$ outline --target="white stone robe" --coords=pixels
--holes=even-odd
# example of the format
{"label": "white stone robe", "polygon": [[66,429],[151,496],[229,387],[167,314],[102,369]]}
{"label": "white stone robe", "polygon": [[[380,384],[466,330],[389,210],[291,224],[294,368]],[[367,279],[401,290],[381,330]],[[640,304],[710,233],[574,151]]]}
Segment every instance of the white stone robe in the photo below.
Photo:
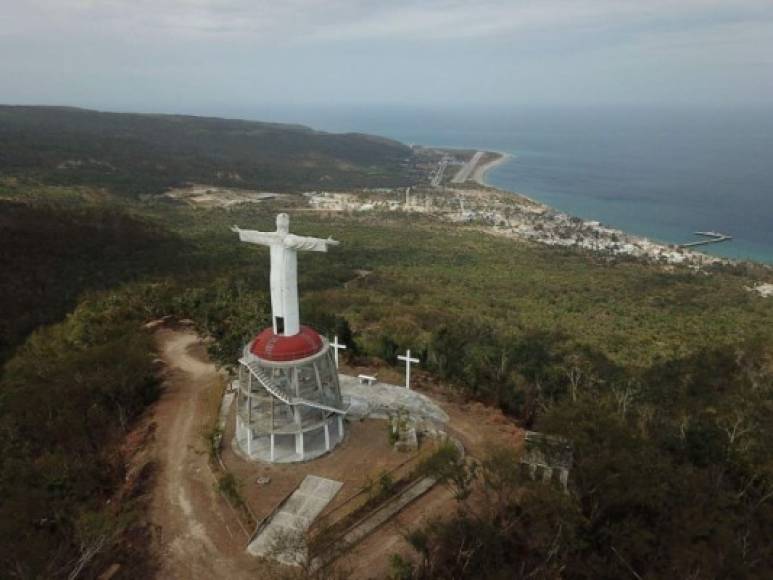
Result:
{"label": "white stone robe", "polygon": [[263,232],[251,230],[242,230],[235,226],[232,230],[239,234],[240,241],[269,246],[271,262],[270,285],[274,332],[288,336],[296,335],[300,330],[297,279],[297,251],[311,251],[326,252],[328,245],[339,245],[336,240],[297,236],[289,233],[289,216],[280,213],[277,217],[277,232]]}

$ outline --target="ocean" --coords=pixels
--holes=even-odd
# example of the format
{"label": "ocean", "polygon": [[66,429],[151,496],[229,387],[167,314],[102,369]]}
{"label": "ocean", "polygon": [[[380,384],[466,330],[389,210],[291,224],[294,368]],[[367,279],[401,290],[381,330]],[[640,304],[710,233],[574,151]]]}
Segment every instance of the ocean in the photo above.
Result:
{"label": "ocean", "polygon": [[692,232],[710,230],[733,236],[733,241],[703,247],[703,251],[716,255],[773,263],[773,109],[742,110],[670,108],[494,108],[422,109],[389,107],[266,108],[249,112],[246,118],[304,123],[318,129],[339,132],[354,131],[383,135],[406,143],[498,151],[511,155],[511,159],[488,172],[485,180],[491,185],[526,195],[569,214],[597,221],[662,242],[681,243],[697,240]]}

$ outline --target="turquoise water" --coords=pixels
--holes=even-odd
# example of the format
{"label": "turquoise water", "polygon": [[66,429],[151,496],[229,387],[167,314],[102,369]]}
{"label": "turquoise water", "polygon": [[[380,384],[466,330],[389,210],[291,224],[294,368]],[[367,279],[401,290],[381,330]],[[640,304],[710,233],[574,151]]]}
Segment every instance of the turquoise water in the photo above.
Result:
{"label": "turquoise water", "polygon": [[502,151],[513,157],[487,174],[486,179],[491,185],[528,195],[555,208],[586,219],[595,219],[626,231],[670,243],[694,241],[693,231],[712,230],[734,236],[732,242],[704,247],[706,253],[773,263],[773,110],[603,109],[484,109],[430,110],[365,107],[349,108],[267,110],[251,112],[250,117],[299,122],[324,130],[376,133],[408,143]]}

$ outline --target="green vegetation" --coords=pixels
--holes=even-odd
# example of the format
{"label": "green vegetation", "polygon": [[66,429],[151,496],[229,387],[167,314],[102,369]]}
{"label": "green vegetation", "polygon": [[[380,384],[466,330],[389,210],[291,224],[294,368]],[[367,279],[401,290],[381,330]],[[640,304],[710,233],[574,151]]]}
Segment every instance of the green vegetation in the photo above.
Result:
{"label": "green vegetation", "polygon": [[218,491],[221,493],[233,504],[237,506],[243,506],[244,504],[239,487],[239,483],[231,473],[221,474],[218,480],[217,487]]}
{"label": "green vegetation", "polygon": [[601,574],[590,575],[571,567],[573,563],[567,556],[566,546],[577,546],[576,528],[578,524],[570,497],[549,487],[533,483],[522,475],[516,452],[506,449],[494,449],[490,455],[482,460],[478,473],[480,492],[473,500],[458,496],[458,508],[453,517],[435,521],[407,533],[406,538],[419,559],[393,558],[391,578],[403,580],[438,578],[479,578],[483,579],[516,578],[627,578],[631,572],[617,574],[617,568],[604,569]]}
{"label": "green vegetation", "polygon": [[220,447],[224,431],[217,426],[215,426],[205,433],[205,438],[209,455],[210,462],[214,465],[217,463],[219,455],[219,447]]}
{"label": "green vegetation", "polygon": [[[666,577],[762,577],[773,565],[773,474],[766,447],[773,438],[773,302],[745,289],[755,280],[772,281],[770,270],[749,266],[719,268],[710,274],[518,243],[402,214],[358,216],[293,212],[293,231],[339,238],[343,243],[331,253],[301,258],[302,319],[325,333],[339,333],[356,357],[382,358],[393,364],[395,352],[409,347],[424,361],[421,366],[466,396],[500,406],[525,426],[568,438],[576,451],[569,492],[531,484],[515,473],[516,458],[503,453],[472,468],[446,453],[433,468],[460,482],[460,512],[448,521],[434,523],[415,538],[419,563],[398,562],[400,578],[499,577],[651,578]],[[45,188],[6,181],[0,190],[3,275],[0,285],[5,363],[0,388],[1,467],[0,472],[2,566],[24,577],[56,577],[80,556],[79,537],[100,526],[75,524],[100,515],[123,477],[115,448],[134,418],[156,394],[150,338],[140,328],[143,321],[164,315],[192,318],[200,331],[215,338],[210,351],[219,364],[232,365],[243,342],[267,323],[268,254],[264,250],[236,242],[229,225],[271,229],[278,203],[224,210],[193,209],[158,201],[123,201],[89,190]],[[487,499],[477,505],[474,487]],[[465,561],[454,559],[464,545]],[[35,223],[45,238],[33,236]]]}
{"label": "green vegetation", "polygon": [[[50,200],[32,204],[22,195],[20,201],[0,200],[0,270],[4,274],[0,280],[0,306],[4,314],[0,321],[0,364],[26,335],[39,326],[58,320],[74,308],[82,292],[108,289],[125,282],[135,280],[170,267],[176,254],[182,251],[182,245],[177,238],[157,225],[105,204],[78,204],[71,196],[69,204],[52,195]],[[0,190],[9,193],[17,189],[5,187]]]}
{"label": "green vegetation", "polygon": [[378,496],[382,498],[384,497],[388,497],[394,493],[395,486],[395,482],[391,474],[387,472],[383,472],[378,479]]}
{"label": "green vegetation", "polygon": [[471,485],[476,478],[478,467],[477,463],[466,460],[457,446],[450,441],[446,441],[431,455],[422,462],[418,469],[418,473],[422,475],[435,478],[438,482],[447,485],[452,491],[457,500],[467,499],[472,491]]}
{"label": "green vegetation", "polygon": [[[386,471],[381,471],[375,481],[369,479],[363,486],[361,491],[367,495],[367,501],[354,512],[354,516],[358,516],[371,510],[393,496],[397,489],[397,483],[390,472]],[[347,521],[355,518],[350,514]],[[400,481],[401,486],[405,485],[406,481]],[[335,527],[341,527],[339,522]]]}
{"label": "green vegetation", "polygon": [[[394,559],[394,577],[422,579],[437,578],[767,578],[773,561],[773,469],[768,448],[773,436],[773,356],[770,343],[752,342],[732,350],[714,350],[652,370],[643,383],[589,387],[550,406],[538,420],[538,429],[566,437],[574,446],[575,464],[571,472],[569,494],[557,487],[531,482],[513,450],[498,449],[480,463],[477,500],[461,503],[454,517],[433,522],[407,537],[419,556],[417,563]],[[439,462],[453,475],[461,472],[452,461]]]}
{"label": "green vegetation", "polygon": [[138,544],[128,553],[114,543],[141,507],[141,499],[133,494],[114,504],[109,503],[125,480],[125,464],[118,449],[135,417],[159,394],[153,366],[151,337],[141,330],[137,308],[120,294],[84,301],[64,322],[37,330],[5,365],[0,388],[0,547],[0,566],[14,578],[54,578],[64,576],[81,566],[105,566],[112,561],[130,562],[129,567],[140,572],[149,563]]}
{"label": "green vegetation", "polygon": [[48,184],[105,187],[125,194],[152,194],[188,182],[283,191],[337,187],[377,187],[406,185],[412,182],[413,155],[411,149],[392,140],[360,134],[333,134],[316,131],[302,126],[174,115],[150,115],[107,113],[65,107],[20,107],[0,106],[0,166],[4,174],[36,179]]}

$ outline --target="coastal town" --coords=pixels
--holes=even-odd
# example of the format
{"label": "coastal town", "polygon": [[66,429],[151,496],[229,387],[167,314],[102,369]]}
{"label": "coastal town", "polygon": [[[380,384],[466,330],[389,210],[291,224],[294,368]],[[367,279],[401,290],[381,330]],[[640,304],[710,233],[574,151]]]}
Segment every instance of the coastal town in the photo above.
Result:
{"label": "coastal town", "polygon": [[[509,159],[504,153],[432,148],[414,146],[426,178],[424,183],[412,187],[362,189],[351,191],[312,191],[303,193],[303,204],[309,211],[361,213],[402,212],[420,215],[462,227],[475,228],[488,234],[552,246],[580,248],[601,255],[642,259],[668,265],[682,264],[697,268],[728,261],[682,246],[662,243],[628,233],[595,221],[582,219],[563,213],[523,195],[491,187],[484,181],[487,171]],[[178,201],[185,201],[195,206],[228,208],[243,203],[260,203],[274,198],[290,204],[292,196],[286,194],[197,185],[170,191],[166,195]]]}
{"label": "coastal town", "polygon": [[[429,150],[441,158],[428,187],[407,188],[403,191],[381,190],[374,192],[343,193],[339,192],[314,192],[306,195],[312,208],[328,211],[400,211],[425,214],[444,221],[477,228],[490,234],[530,241],[551,246],[575,247],[610,256],[626,256],[645,259],[667,264],[685,264],[698,267],[725,262],[725,260],[679,246],[660,243],[613,228],[596,221],[584,220],[559,211],[520,194],[504,191],[487,185],[484,180],[486,172],[507,160],[508,156],[500,153],[477,151],[470,156],[468,151]],[[437,175],[445,175],[444,179],[436,180]]]}

